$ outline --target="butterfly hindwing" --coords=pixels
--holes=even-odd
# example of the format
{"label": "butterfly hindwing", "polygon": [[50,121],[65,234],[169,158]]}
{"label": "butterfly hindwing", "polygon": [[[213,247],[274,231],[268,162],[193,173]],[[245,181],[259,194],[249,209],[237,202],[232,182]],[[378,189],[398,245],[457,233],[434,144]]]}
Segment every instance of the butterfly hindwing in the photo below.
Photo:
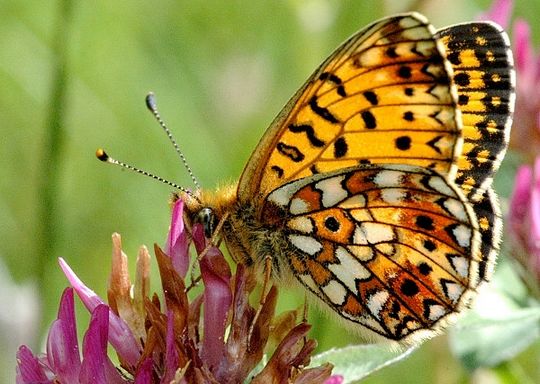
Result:
{"label": "butterfly hindwing", "polygon": [[294,181],[278,188],[268,195],[263,213],[281,210],[285,223],[285,235],[292,246],[288,252],[293,275],[309,290],[347,320],[358,323],[388,339],[400,340],[417,331],[428,332],[437,328],[437,324],[461,309],[478,283],[479,253],[479,233],[475,215],[468,205],[459,189],[435,171],[408,165],[372,165],[345,169]]}
{"label": "butterfly hindwing", "polygon": [[444,44],[447,58],[452,66],[458,94],[458,105],[462,115],[464,143],[463,150],[457,164],[459,169],[456,182],[471,201],[479,201],[491,184],[494,174],[498,169],[507,149],[515,100],[515,79],[512,54],[506,33],[496,24],[487,22],[479,22],[454,25],[438,31],[437,35]]}
{"label": "butterfly hindwing", "polygon": [[241,178],[238,193],[240,201],[248,201],[254,197],[262,200],[270,191],[287,182],[316,174],[366,163],[392,163],[411,164],[431,168],[451,177],[457,169],[455,162],[461,151],[461,127],[456,105],[457,95],[451,79],[453,70],[444,56],[444,48],[435,35],[436,31],[422,15],[412,13],[382,19],[354,35],[334,52],[315,72],[305,85],[289,102],[267,131],[252,156]]}

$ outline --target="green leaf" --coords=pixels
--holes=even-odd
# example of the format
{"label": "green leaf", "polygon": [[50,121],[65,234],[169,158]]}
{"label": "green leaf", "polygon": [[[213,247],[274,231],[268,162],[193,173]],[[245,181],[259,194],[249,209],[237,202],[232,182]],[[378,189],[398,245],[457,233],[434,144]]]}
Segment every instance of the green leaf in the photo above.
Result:
{"label": "green leaf", "polygon": [[493,318],[483,317],[473,313],[463,319],[455,329],[451,331],[450,344],[452,349],[466,367],[471,370],[481,367],[490,366],[495,366],[514,357],[540,338],[540,306],[530,308],[518,309],[499,317]]}
{"label": "green leaf", "polygon": [[357,345],[336,349],[331,349],[313,357],[311,362],[311,366],[317,366],[329,362],[334,365],[333,374],[338,374],[344,376],[344,383],[352,383],[362,379],[380,369],[403,359],[410,355],[417,347],[412,347],[406,350],[400,350],[384,344],[367,344],[363,345]]}

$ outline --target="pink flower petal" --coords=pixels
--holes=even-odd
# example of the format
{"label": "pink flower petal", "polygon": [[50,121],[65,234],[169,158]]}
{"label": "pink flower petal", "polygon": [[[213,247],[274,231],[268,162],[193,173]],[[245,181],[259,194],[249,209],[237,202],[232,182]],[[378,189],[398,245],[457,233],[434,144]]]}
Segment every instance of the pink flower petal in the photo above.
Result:
{"label": "pink flower petal", "polygon": [[188,249],[189,245],[189,238],[185,230],[183,218],[183,208],[184,204],[183,200],[178,199],[173,208],[170,230],[169,231],[165,248],[165,253],[171,257],[174,269],[178,272],[181,277],[185,277],[187,271],[189,266],[189,253]]}
{"label": "pink flower petal", "polygon": [[51,326],[48,334],[47,345],[47,357],[49,364],[53,368],[59,382],[66,383],[74,383],[78,381],[81,364],[78,343],[75,315],[74,306],[74,297],[72,288],[66,288],[63,293],[61,299],[58,313],[58,317]]}
{"label": "pink flower petal", "polygon": [[511,16],[513,5],[513,0],[495,0],[492,5],[491,9],[484,13],[480,15],[479,19],[489,21],[487,20],[493,21],[497,23],[504,28],[507,28]]}
{"label": "pink flower petal", "polygon": [[528,212],[530,204],[531,192],[530,188],[532,180],[532,168],[526,165],[520,167],[517,172],[514,183],[514,189],[510,200],[509,219],[510,230],[516,239],[521,238],[521,228],[522,228]]}
{"label": "pink flower petal", "polygon": [[[226,323],[228,312],[232,302],[232,294],[230,287],[231,270],[222,253],[217,247],[211,246],[203,257],[200,262],[201,275],[204,283],[204,336],[201,354],[201,358],[206,361],[209,367],[216,368],[223,357],[224,349],[224,336]],[[198,254],[204,252],[209,242],[204,236],[202,225],[198,224],[193,227],[192,234],[194,243]]]}
{"label": "pink flower petal", "polygon": [[105,384],[109,383],[118,384],[128,383],[122,377],[110,360],[107,355],[107,346],[109,323],[109,307],[105,305],[98,305],[92,313],[89,327],[84,337],[83,344],[83,359],[81,367],[81,373],[79,379],[81,384]]}
{"label": "pink flower petal", "polygon": [[195,245],[196,251],[198,254],[202,253],[207,244],[207,242],[204,235],[204,231],[203,226],[199,223],[198,223],[194,225],[192,229],[192,233],[193,241]]}
{"label": "pink flower petal", "polygon": [[32,352],[29,348],[23,345],[19,349],[17,353],[16,384],[38,384],[53,383],[53,381],[47,377],[44,368],[40,363],[39,360]]}
{"label": "pink flower petal", "polygon": [[[110,343],[125,362],[134,366],[137,362],[141,353],[141,349],[126,322],[111,311],[109,311],[109,330],[108,334]],[[59,264],[71,285],[89,312],[93,312],[98,306],[104,304],[104,301],[93,291],[84,284],[62,258],[59,258]]]}
{"label": "pink flower petal", "polygon": [[136,374],[135,380],[134,384],[145,384],[152,383],[153,366],[153,362],[152,358],[146,358],[139,368]]}
{"label": "pink flower petal", "polygon": [[207,363],[209,367],[216,367],[223,358],[225,330],[228,312],[232,302],[232,293],[230,289],[230,284],[231,272],[229,266],[220,250],[215,247],[211,247],[201,261],[200,264],[201,273],[204,284],[204,335],[202,349],[201,353],[202,357]]}
{"label": "pink flower petal", "polygon": [[532,267],[535,268],[536,275],[540,276],[540,157],[537,157],[534,166],[534,174],[531,187],[530,210],[530,231],[528,240],[529,242],[530,259]]}
{"label": "pink flower petal", "polygon": [[332,375],[331,377],[326,380],[324,384],[340,384],[344,383],[344,377],[341,375]]}
{"label": "pink flower petal", "polygon": [[531,39],[531,33],[529,24],[525,20],[518,19],[514,24],[513,32],[514,42],[513,50],[515,59],[516,67],[520,74],[520,78],[522,76],[530,77],[525,75],[528,71],[530,73],[532,69],[536,66],[533,56],[533,51]]}
{"label": "pink flower petal", "polygon": [[174,332],[174,314],[172,311],[168,311],[167,318],[166,350],[165,361],[165,371],[160,383],[166,384],[170,383],[174,378],[176,370],[179,368],[179,357],[178,352],[176,348],[175,341],[176,340]]}

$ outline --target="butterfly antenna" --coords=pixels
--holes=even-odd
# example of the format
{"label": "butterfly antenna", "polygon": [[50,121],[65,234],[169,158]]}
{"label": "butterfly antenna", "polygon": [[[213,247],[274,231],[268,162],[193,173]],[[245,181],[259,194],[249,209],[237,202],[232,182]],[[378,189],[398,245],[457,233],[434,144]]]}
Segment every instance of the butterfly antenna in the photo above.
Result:
{"label": "butterfly antenna", "polygon": [[184,155],[180,149],[170,130],[168,128],[162,119],[157,108],[157,104],[156,99],[154,93],[150,92],[146,97],[146,103],[147,107],[151,112],[168,137],[171,143],[172,143],[182,162],[193,182],[197,190],[200,190],[200,185],[194,175]]}
{"label": "butterfly antenna", "polygon": [[129,170],[152,178],[160,182],[170,186],[179,190],[185,193],[200,203],[199,198],[189,190],[175,183],[141,169],[138,168],[131,165],[115,159],[109,156],[104,150],[100,148],[96,152],[96,156],[100,161],[116,165]]}

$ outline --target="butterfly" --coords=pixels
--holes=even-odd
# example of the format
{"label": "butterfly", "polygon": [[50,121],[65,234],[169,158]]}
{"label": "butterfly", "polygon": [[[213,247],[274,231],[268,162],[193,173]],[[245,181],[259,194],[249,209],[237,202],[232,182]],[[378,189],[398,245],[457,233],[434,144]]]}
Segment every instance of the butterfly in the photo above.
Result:
{"label": "butterfly", "polygon": [[294,285],[306,291],[319,304],[353,330],[375,338],[410,343],[433,336],[454,320],[470,303],[480,285],[491,277],[501,237],[501,214],[492,181],[507,148],[515,97],[513,61],[506,33],[492,22],[471,22],[436,30],[422,14],[408,13],[380,19],[353,35],[325,60],[271,123],[249,160],[238,183],[213,191],[201,190],[179,196],[186,201],[186,222],[203,224],[206,236],[222,238],[235,261],[251,267],[262,274],[269,260],[272,280],[279,284]]}

